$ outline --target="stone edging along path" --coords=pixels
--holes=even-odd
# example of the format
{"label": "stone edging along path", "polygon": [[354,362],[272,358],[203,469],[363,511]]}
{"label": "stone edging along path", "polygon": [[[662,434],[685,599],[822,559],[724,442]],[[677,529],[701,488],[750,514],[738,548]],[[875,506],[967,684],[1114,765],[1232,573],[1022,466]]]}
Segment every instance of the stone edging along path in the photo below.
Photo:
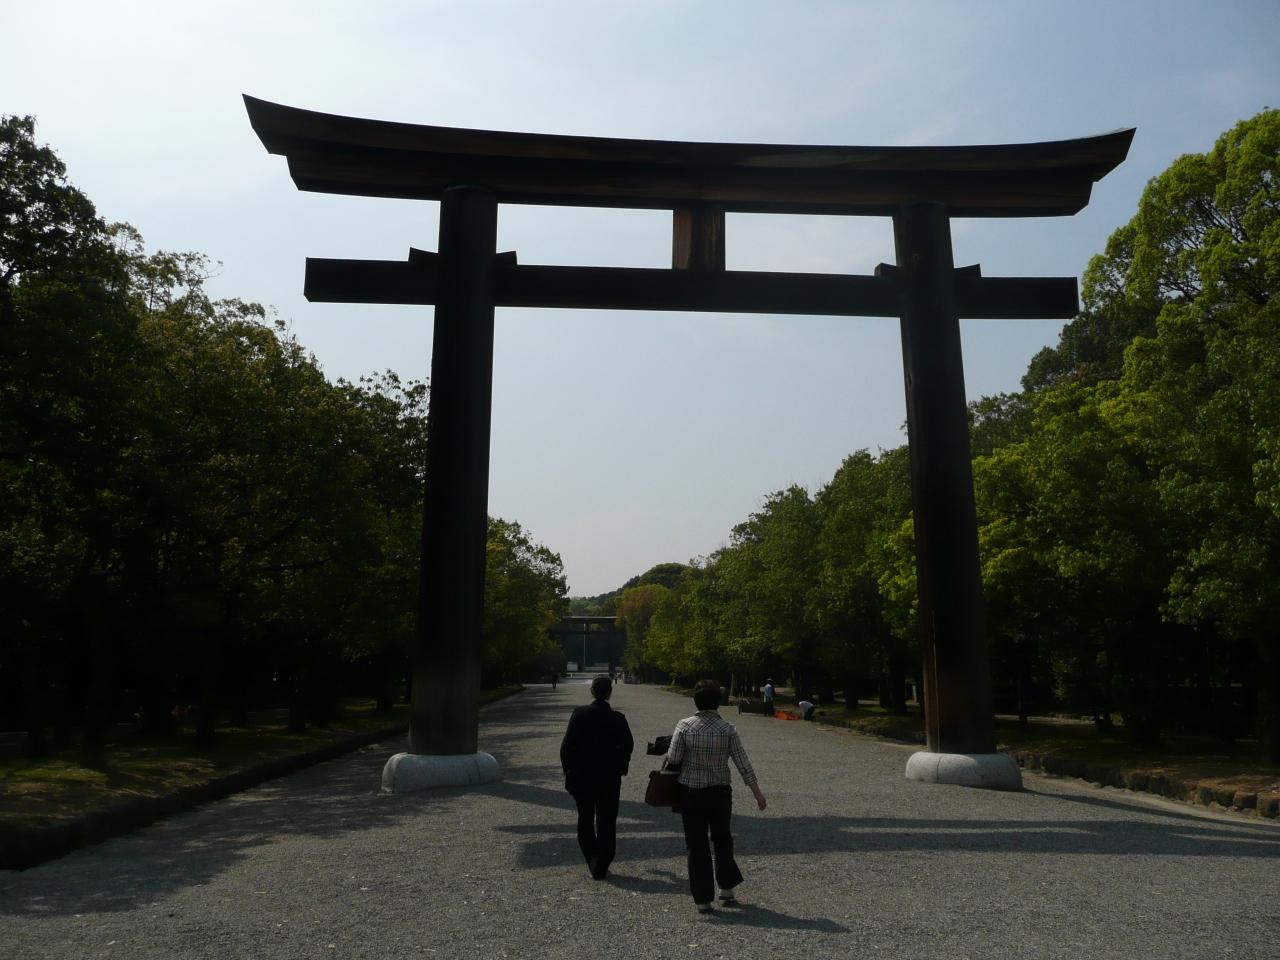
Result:
{"label": "stone edging along path", "polygon": [[137,830],[162,818],[207,802],[224,798],[262,783],[372,744],[407,734],[407,725],[399,724],[361,733],[299,754],[278,758],[238,770],[158,796],[134,798],[91,811],[73,820],[28,831],[0,840],[0,869],[26,869],[63,856],[72,850]]}
{"label": "stone edging along path", "polygon": [[[1010,751],[1022,768],[1052,775],[1073,777],[1101,786],[1110,786],[1205,806],[1213,806],[1266,819],[1280,820],[1280,791],[1258,791],[1222,785],[1216,781],[1187,780],[1146,769],[1129,769],[1093,764],[1078,759],[1044,755],[1022,750]],[[815,721],[863,735],[895,742],[921,744],[921,742],[873,733],[866,733],[817,715]]]}
{"label": "stone edging along path", "polygon": [[1075,777],[1095,784],[1144,792],[1184,802],[1208,806],[1216,805],[1222,808],[1270,819],[1280,819],[1280,792],[1257,791],[1221,785],[1215,781],[1186,780],[1143,769],[1127,769],[1094,765],[1076,759],[1036,754],[1025,751],[1011,751],[1021,767],[1050,774]]}

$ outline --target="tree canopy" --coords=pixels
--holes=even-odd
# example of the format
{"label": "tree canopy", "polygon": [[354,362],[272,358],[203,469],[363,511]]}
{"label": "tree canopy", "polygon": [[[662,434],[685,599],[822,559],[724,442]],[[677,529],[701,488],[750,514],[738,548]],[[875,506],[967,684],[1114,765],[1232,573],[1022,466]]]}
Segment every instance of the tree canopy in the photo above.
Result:
{"label": "tree canopy", "polygon": [[[83,729],[85,754],[100,758],[106,725],[138,715],[147,730],[165,732],[178,709],[194,706],[204,739],[213,738],[217,717],[244,722],[251,706],[288,705],[294,725],[332,720],[342,692],[372,694],[386,708],[404,689],[416,601],[428,387],[388,372],[353,382],[330,383],[307,351],[268,310],[250,302],[210,299],[203,286],[212,266],[198,253],[147,252],[136,230],[103,222],[51,149],[37,145],[31,118],[0,118],[0,380],[0,698],[6,721],[26,725],[34,752],[42,751],[48,725],[64,740],[73,725]],[[484,658],[492,679],[515,677],[547,647],[546,627],[558,617],[566,591],[559,558],[511,521],[491,522]]]}

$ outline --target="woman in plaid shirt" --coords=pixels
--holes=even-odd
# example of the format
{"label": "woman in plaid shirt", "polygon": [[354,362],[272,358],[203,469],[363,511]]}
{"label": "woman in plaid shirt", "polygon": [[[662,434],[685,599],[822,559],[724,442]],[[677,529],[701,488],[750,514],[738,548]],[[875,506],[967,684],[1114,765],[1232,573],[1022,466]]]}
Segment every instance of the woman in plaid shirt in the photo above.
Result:
{"label": "woman in plaid shirt", "polygon": [[[736,729],[718,714],[721,690],[716,681],[702,680],[695,687],[693,696],[699,712],[677,722],[665,761],[667,765],[680,768],[681,809],[688,856],[690,889],[698,912],[711,912],[715,884],[719,886],[721,904],[736,905],[735,887],[744,879],[733,857],[733,842],[730,827],[732,799],[728,761],[732,759],[746,785],[753,793],[760,811],[766,809],[766,800]],[[707,836],[715,848],[713,881],[712,858]]]}

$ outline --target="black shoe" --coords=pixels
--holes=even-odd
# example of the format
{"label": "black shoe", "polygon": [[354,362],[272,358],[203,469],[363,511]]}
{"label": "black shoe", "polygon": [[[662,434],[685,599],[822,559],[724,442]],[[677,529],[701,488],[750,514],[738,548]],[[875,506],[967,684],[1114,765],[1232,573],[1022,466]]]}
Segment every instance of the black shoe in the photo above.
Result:
{"label": "black shoe", "polygon": [[715,912],[712,903],[706,903],[704,904],[695,904],[698,913],[703,914],[709,914]]}

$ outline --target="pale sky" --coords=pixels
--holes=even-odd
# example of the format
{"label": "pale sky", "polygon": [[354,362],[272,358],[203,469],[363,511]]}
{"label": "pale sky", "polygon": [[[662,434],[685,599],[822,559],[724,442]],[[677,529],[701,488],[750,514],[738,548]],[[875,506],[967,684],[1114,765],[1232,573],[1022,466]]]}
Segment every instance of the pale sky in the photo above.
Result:
{"label": "pale sky", "polygon": [[[1128,161],[1094,188],[1092,204],[1073,218],[953,221],[956,264],[981,263],[985,275],[1078,276],[1112,230],[1132,217],[1144,184],[1182,153],[1204,151],[1232,123],[1280,103],[1280,1],[858,2],[644,0],[393,2],[76,2],[4,0],[0,46],[0,113],[35,114],[38,138],[55,149],[104,217],[137,226],[152,248],[200,251],[223,264],[209,291],[273,306],[333,379],[390,368],[408,379],[430,372],[431,308],[306,303],[301,294],[306,256],[404,259],[410,246],[435,250],[438,208],[434,203],[300,193],[249,128],[241,93],[303,108],[387,120],[488,129],[661,139],[818,144],[937,145],[1055,140],[1137,127]],[[708,554],[771,492],[796,482],[816,492],[851,451],[899,446],[905,416],[899,339],[895,320],[501,309],[496,329],[489,513],[513,519],[562,556],[573,594],[599,594],[657,563]],[[515,249],[522,263],[669,267],[670,213],[505,206],[499,212],[499,250]],[[893,256],[891,225],[883,219],[730,215],[727,228],[728,268],[866,273]],[[1057,340],[1059,321],[964,321],[965,378],[970,399],[1015,388],[1032,354]]]}

